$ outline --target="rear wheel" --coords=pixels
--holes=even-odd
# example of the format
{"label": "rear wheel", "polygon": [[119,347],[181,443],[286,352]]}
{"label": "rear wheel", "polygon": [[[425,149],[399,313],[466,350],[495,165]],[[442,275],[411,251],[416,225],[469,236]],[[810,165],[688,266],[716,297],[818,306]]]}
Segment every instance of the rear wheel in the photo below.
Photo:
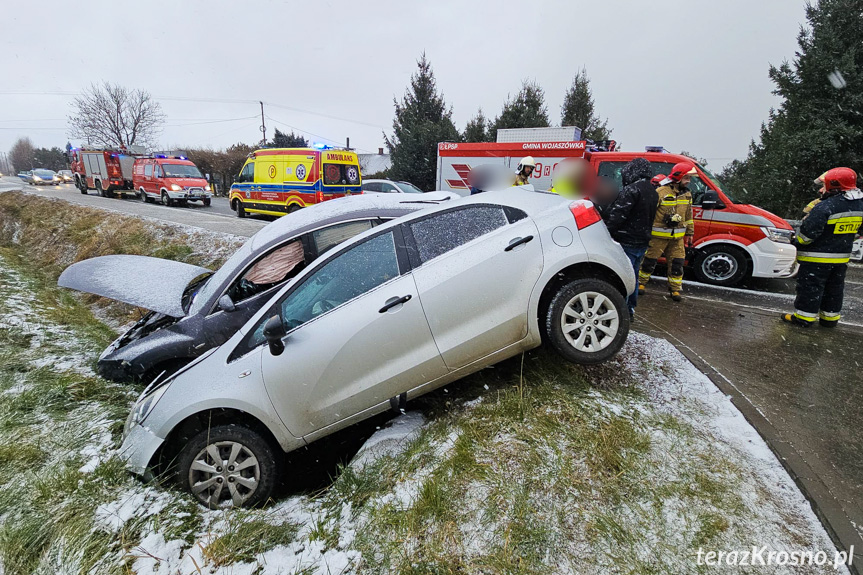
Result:
{"label": "rear wheel", "polygon": [[149,200],[149,199],[146,193],[143,188],[139,188],[139,196],[140,200],[148,204]]}
{"label": "rear wheel", "polygon": [[246,213],[243,204],[241,200],[237,199],[234,206],[236,213],[238,218],[244,218],[246,217]]}
{"label": "rear wheel", "polygon": [[630,319],[624,298],[616,288],[607,282],[596,279],[577,279],[562,286],[552,298],[546,317],[545,326],[548,340],[557,352],[571,362],[582,364],[594,364],[606,361],[619,351],[627,337],[630,325]]}
{"label": "rear wheel", "polygon": [[239,425],[227,424],[202,430],[185,445],[177,460],[178,479],[182,488],[190,492],[202,504],[212,509],[223,507],[252,507],[263,503],[270,498],[278,476],[278,467],[275,450],[268,441],[255,431]]}
{"label": "rear wheel", "polygon": [[705,283],[723,286],[734,286],[741,282],[747,276],[749,265],[745,253],[740,249],[734,246],[723,244],[715,244],[706,247],[698,252],[693,262],[693,271],[698,279]]}
{"label": "rear wheel", "polygon": [[288,208],[287,213],[290,214],[302,209],[301,205],[295,204],[291,204]]}

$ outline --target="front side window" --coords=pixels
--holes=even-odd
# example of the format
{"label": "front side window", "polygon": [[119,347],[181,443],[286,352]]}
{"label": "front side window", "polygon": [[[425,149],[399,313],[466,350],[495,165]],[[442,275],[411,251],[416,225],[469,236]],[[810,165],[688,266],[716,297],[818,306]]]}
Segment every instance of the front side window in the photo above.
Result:
{"label": "front side window", "polygon": [[360,174],[358,166],[354,165],[334,164],[323,164],[324,181],[324,185],[356,185],[360,184]]}
{"label": "front side window", "polygon": [[317,230],[312,233],[315,250],[318,256],[339,244],[359,234],[372,228],[373,225],[370,219],[361,221],[344,223]]}
{"label": "front side window", "polygon": [[376,192],[382,192],[381,184],[377,182],[373,182],[369,183],[364,183],[361,188],[365,191]]}
{"label": "front side window", "polygon": [[244,167],[237,181],[241,183],[248,182],[254,182],[254,162],[248,162]]}
{"label": "front side window", "polygon": [[[390,231],[366,241],[339,255],[308,276],[277,305],[274,312],[279,314],[287,329],[291,330],[399,276],[399,269],[393,233]],[[251,335],[247,349],[252,349],[264,342],[263,326],[272,314],[267,314]]]}
{"label": "front side window", "polygon": [[441,213],[413,223],[409,225],[412,234],[418,249],[420,261],[424,263],[488,233],[507,225],[508,219],[502,207],[494,206],[472,206],[465,208]]}

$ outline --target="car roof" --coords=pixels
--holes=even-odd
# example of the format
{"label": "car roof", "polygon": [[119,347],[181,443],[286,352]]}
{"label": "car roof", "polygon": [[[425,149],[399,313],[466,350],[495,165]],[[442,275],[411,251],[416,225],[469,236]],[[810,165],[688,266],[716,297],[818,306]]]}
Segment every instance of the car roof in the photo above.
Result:
{"label": "car roof", "polygon": [[430,193],[417,198],[411,197],[406,198],[402,195],[383,195],[375,194],[350,196],[319,203],[282,217],[268,225],[253,236],[251,240],[252,251],[256,251],[276,241],[341,221],[371,217],[399,217],[405,214],[454,201],[445,193],[438,194]]}

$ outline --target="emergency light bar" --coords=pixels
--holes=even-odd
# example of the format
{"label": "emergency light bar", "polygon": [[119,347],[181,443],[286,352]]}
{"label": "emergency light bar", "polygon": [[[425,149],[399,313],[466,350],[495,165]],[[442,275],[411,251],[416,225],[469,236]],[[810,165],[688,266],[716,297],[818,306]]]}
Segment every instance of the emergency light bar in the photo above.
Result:
{"label": "emergency light bar", "polygon": [[648,152],[664,153],[668,153],[668,151],[662,146],[645,146],[645,151]]}

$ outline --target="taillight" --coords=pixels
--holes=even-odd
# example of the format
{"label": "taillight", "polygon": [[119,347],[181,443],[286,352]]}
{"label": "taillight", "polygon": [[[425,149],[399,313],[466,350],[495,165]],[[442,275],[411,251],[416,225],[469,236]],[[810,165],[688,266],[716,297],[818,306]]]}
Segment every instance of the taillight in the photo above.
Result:
{"label": "taillight", "polygon": [[587,200],[578,200],[570,203],[570,210],[574,217],[578,229],[580,230],[602,220],[601,216],[594,206],[593,203]]}

